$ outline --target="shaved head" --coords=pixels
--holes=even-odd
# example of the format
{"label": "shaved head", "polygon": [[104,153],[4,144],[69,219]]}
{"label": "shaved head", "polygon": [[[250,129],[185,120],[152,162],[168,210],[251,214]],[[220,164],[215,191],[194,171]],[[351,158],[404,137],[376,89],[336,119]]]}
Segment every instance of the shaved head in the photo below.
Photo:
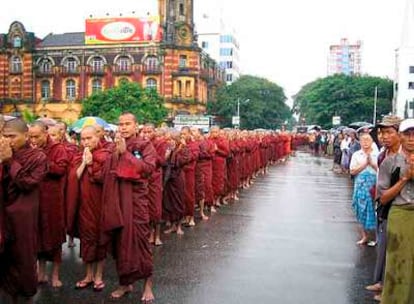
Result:
{"label": "shaved head", "polygon": [[61,130],[60,126],[54,125],[56,126],[50,126],[48,129],[48,133],[52,140],[56,142],[60,142],[62,140],[63,134],[61,131]]}
{"label": "shaved head", "polygon": [[103,131],[103,129],[100,125],[98,129],[98,125],[94,125],[96,126],[87,126],[82,129],[81,134],[85,132],[91,132],[96,134],[99,128],[101,128]]}
{"label": "shaved head", "polygon": [[137,123],[137,120],[135,115],[129,112],[127,112],[120,115],[120,120],[121,118],[121,117],[131,119],[136,123]]}
{"label": "shaved head", "polygon": [[17,119],[13,119],[8,121],[4,123],[4,125],[3,129],[6,130],[6,129],[14,131],[20,133],[27,133],[28,131],[28,127],[26,123],[22,120],[18,118]]}
{"label": "shaved head", "polygon": [[85,148],[89,148],[90,150],[94,150],[98,145],[100,139],[97,130],[95,126],[87,126],[82,129],[80,136],[81,134],[81,145]]}
{"label": "shaved head", "polygon": [[48,129],[48,127],[45,123],[40,121],[37,121],[33,123],[30,126],[30,128],[36,127],[40,129],[41,131],[46,133]]}

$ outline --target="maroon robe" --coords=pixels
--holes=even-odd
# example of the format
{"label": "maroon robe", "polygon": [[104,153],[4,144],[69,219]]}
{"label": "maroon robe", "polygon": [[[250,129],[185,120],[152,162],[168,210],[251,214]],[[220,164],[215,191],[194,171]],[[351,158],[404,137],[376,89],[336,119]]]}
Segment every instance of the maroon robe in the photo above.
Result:
{"label": "maroon robe", "polygon": [[96,149],[92,151],[93,159],[93,163],[86,167],[80,179],[78,179],[76,172],[82,162],[83,152],[78,153],[72,161],[69,172],[67,193],[68,197],[67,201],[69,208],[67,223],[68,232],[72,235],[78,235],[80,239],[80,255],[84,262],[90,263],[102,260],[106,258],[107,250],[107,244],[102,245],[100,241],[101,233],[102,200],[103,180],[104,167],[112,152],[99,145]]}
{"label": "maroon robe", "polygon": [[[4,199],[3,195],[4,191],[3,186],[1,182],[3,173],[2,174],[3,168],[2,164],[0,164],[0,255],[3,251],[3,250],[5,242],[5,233],[6,235],[5,226],[4,207]],[[0,258],[1,260],[1,255]]]}
{"label": "maroon robe", "polygon": [[160,139],[154,139],[152,143],[157,153],[157,157],[156,166],[155,170],[153,171],[149,180],[148,188],[149,206],[150,220],[156,223],[160,222],[162,218],[162,211],[163,189],[163,171],[162,167],[166,164],[165,157],[166,152],[167,148],[167,141]]}
{"label": "maroon robe", "polygon": [[30,297],[35,295],[37,291],[37,280],[38,224],[39,200],[39,184],[45,177],[47,170],[46,156],[42,151],[25,146],[25,147],[14,153],[11,161],[2,165],[2,172],[0,181],[3,187],[4,216],[7,223],[6,234],[6,241],[0,264],[0,285],[8,294]]}
{"label": "maroon robe", "polygon": [[153,262],[149,241],[150,232],[148,198],[148,179],[155,168],[157,156],[154,147],[150,142],[135,137],[127,140],[127,151],[119,156],[115,152],[107,164],[104,181],[103,200],[103,232],[108,236],[101,241],[112,241],[114,245],[113,252],[119,277],[120,285],[129,285],[140,279],[144,279],[152,276]]}
{"label": "maroon robe", "polygon": [[39,258],[45,259],[50,261],[61,262],[62,245],[66,240],[65,205],[65,190],[66,178],[69,162],[67,153],[63,144],[55,142],[48,138],[46,145],[42,149],[45,153],[47,157],[48,172],[45,178],[40,185],[39,225]]}
{"label": "maroon robe", "polygon": [[184,165],[188,163],[190,159],[190,152],[187,146],[179,150],[173,151],[168,162],[167,166],[169,166],[169,176],[164,188],[163,211],[163,216],[164,220],[172,222],[176,222],[182,219],[185,213],[185,203],[184,199],[186,182],[185,184],[185,175],[183,169]]}
{"label": "maroon robe", "polygon": [[212,160],[214,153],[214,147],[211,141],[207,139],[203,139],[197,143],[199,143],[199,159],[196,166],[196,198],[197,202],[204,200],[207,206],[211,206],[213,204],[214,200],[212,184]]}
{"label": "maroon robe", "polygon": [[214,198],[215,199],[225,195],[224,190],[225,190],[225,186],[227,174],[226,169],[226,159],[230,153],[229,144],[228,140],[224,138],[217,138],[212,140],[215,145],[217,146],[217,150],[213,158],[212,165],[212,170],[213,174],[212,183]]}
{"label": "maroon robe", "polygon": [[194,216],[195,203],[196,199],[195,192],[196,192],[195,185],[196,171],[196,167],[197,161],[199,157],[199,143],[195,141],[190,141],[187,145],[189,152],[188,158],[189,156],[188,162],[183,168],[184,173],[185,177],[185,191],[184,195],[185,209],[185,216]]}

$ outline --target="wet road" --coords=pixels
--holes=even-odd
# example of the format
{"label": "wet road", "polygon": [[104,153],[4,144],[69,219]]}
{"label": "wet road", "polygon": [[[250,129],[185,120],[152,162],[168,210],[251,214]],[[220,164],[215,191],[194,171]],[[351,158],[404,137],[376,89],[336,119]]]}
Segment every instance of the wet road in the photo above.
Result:
{"label": "wet road", "polygon": [[[258,178],[252,188],[241,193],[241,201],[223,208],[208,221],[191,228],[186,228],[184,236],[164,236],[164,246],[155,249],[155,287],[156,303],[188,304],[197,303],[203,304],[276,303],[290,304],[311,303],[326,304],[375,303],[370,300],[372,295],[363,289],[371,280],[376,249],[356,246],[357,228],[350,206],[351,184],[346,177],[335,175],[331,170],[331,160],[314,157],[305,153],[299,153],[285,164],[274,166],[266,177]],[[41,287],[35,302],[39,304],[68,303],[86,304],[103,303],[138,303],[142,286],[136,286],[134,292],[121,300],[111,300],[108,296],[117,283],[113,262],[108,262],[106,269],[106,290],[98,295],[91,290],[74,290],[73,285],[83,276],[83,268],[76,249],[65,251],[63,270],[64,287],[57,291],[47,286]]]}

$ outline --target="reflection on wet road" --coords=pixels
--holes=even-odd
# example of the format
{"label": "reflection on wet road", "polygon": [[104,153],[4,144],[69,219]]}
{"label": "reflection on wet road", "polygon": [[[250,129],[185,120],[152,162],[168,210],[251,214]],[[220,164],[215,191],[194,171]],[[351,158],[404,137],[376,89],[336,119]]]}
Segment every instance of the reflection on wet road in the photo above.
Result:
{"label": "reflection on wet road", "polygon": [[[347,177],[335,175],[330,169],[332,165],[331,160],[314,157],[305,153],[299,153],[285,164],[274,166],[266,177],[258,178],[252,188],[241,193],[241,201],[223,208],[208,221],[191,228],[186,228],[184,236],[164,236],[164,247],[155,248],[155,268],[154,280],[156,303],[191,304],[288,303],[297,304],[301,303],[336,304],[371,303],[371,294],[365,292],[364,287],[371,282],[373,264],[375,259],[375,249],[355,246],[357,238],[356,225],[351,208],[351,184]],[[95,293],[91,290],[74,290],[74,283],[83,277],[83,268],[78,256],[78,246],[73,250],[65,250],[64,263],[62,273],[65,286],[60,290],[56,291],[49,287],[41,287],[36,303],[72,303],[83,304],[106,303],[139,303],[140,286],[136,286],[135,291],[122,300],[110,300],[109,295],[117,282],[112,261],[107,262],[105,277],[107,288],[101,293]]]}

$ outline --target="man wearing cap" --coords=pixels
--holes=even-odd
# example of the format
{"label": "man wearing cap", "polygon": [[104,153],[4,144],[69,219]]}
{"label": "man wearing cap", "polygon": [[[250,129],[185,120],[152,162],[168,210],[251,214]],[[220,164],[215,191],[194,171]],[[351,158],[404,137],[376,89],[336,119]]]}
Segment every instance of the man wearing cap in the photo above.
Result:
{"label": "man wearing cap", "polygon": [[[397,154],[400,149],[400,138],[398,132],[399,125],[402,119],[397,116],[391,115],[386,115],[383,119],[376,127],[381,136],[384,149],[381,152],[378,157],[378,166],[380,167],[382,163],[386,158]],[[367,286],[366,289],[370,291],[378,292],[382,292],[383,281],[385,268],[386,252],[386,235],[387,219],[380,215],[378,219],[377,234],[377,257],[374,275],[374,280],[375,284]],[[375,299],[380,301],[380,295],[376,295]]]}
{"label": "man wearing cap", "polygon": [[[379,170],[378,185],[378,194],[379,200],[382,205],[393,203],[388,216],[387,231],[387,240],[386,261],[384,282],[381,303],[385,304],[394,303],[413,303],[414,285],[414,269],[413,265],[414,255],[414,119],[406,119],[400,123],[399,129],[401,144],[401,148],[400,152],[386,158],[381,165]],[[392,181],[393,172],[400,167],[400,173],[396,182]]]}

